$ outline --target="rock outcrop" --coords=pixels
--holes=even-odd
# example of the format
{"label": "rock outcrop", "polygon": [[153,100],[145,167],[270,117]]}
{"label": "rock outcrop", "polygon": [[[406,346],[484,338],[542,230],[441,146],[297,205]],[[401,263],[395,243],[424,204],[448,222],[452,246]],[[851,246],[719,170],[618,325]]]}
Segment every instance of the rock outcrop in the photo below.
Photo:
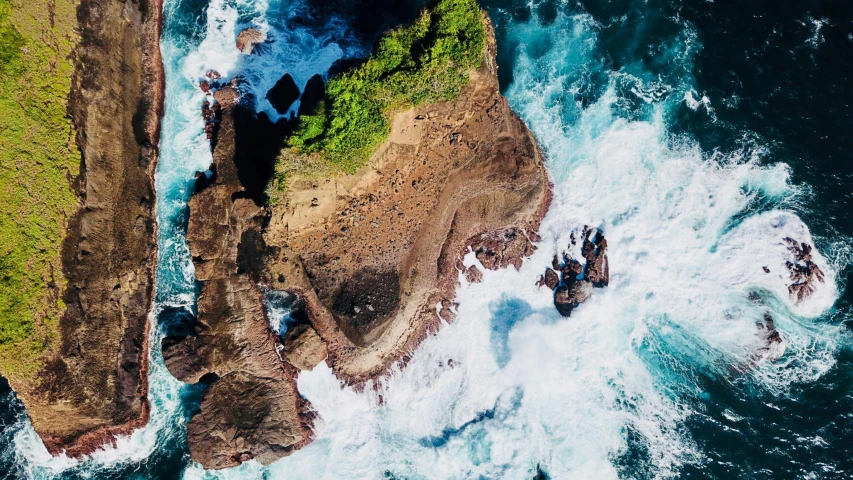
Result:
{"label": "rock outcrop", "polygon": [[77,15],[81,39],[75,51],[76,72],[68,104],[82,155],[80,174],[73,183],[82,205],[69,221],[61,253],[66,288],[61,297],[67,307],[60,319],[58,344],[48,345],[39,371],[29,377],[13,373],[7,377],[23,403],[35,429],[51,453],[67,452],[71,457],[89,453],[147,421],[147,317],[151,306],[156,255],[153,173],[156,162],[163,82],[159,46],[161,7],[159,1],[147,2],[144,9],[138,3],[101,0],[82,0]]}
{"label": "rock outcrop", "polygon": [[577,250],[577,232],[572,232],[570,236],[570,243],[567,250],[558,255],[554,255],[551,268],[547,268],[545,272],[536,283],[538,287],[546,286],[553,291],[555,307],[561,315],[568,317],[574,309],[589,298],[595,288],[602,288],[607,286],[609,282],[609,267],[606,253],[607,242],[601,231],[592,229],[585,226],[581,232],[580,256],[584,261],[583,264],[568,253]]}
{"label": "rock outcrop", "polygon": [[790,279],[793,283],[788,288],[789,292],[796,300],[798,304],[813,293],[815,288],[815,282],[824,282],[824,274],[817,265],[813,262],[811,254],[812,246],[804,242],[800,243],[789,237],[784,239],[793,257],[793,261],[787,261],[785,264],[789,271],[790,275]]}
{"label": "rock outcrop", "polygon": [[301,323],[288,328],[284,340],[284,349],[286,361],[300,370],[310,371],[326,358],[327,354],[327,350],[326,345],[313,328],[309,324]]}
{"label": "rock outcrop", "polygon": [[[388,140],[376,150],[367,166],[352,175],[321,179],[291,175],[284,198],[273,208],[263,237],[267,246],[263,279],[271,288],[293,292],[303,297],[311,324],[328,346],[328,363],[340,378],[357,383],[380,375],[401,359],[431,331],[441,326],[436,305],[441,305],[442,318],[449,319],[459,272],[458,261],[471,247],[486,268],[519,267],[522,258],[532,253],[538,225],[550,201],[550,189],[542,159],[532,135],[500,94],[495,67],[495,43],[491,37],[481,68],[470,73],[470,81],[456,100],[419,106],[393,115]],[[476,281],[482,272],[472,271],[465,273]]]}
{"label": "rock outcrop", "polygon": [[300,96],[300,92],[298,87],[290,74],[285,73],[267,93],[266,97],[279,114],[285,114],[289,110],[291,106]]}
{"label": "rock outcrop", "polygon": [[241,180],[236,160],[238,95],[233,86],[226,86],[215,93],[222,112],[217,146],[214,150],[211,178],[198,188],[188,204],[190,212],[187,239],[195,268],[196,279],[202,283],[198,304],[198,317],[192,331],[186,336],[164,338],[162,346],[165,362],[171,373],[187,383],[208,382],[212,385],[205,391],[200,410],[188,424],[189,447],[193,459],[208,468],[227,468],[253,458],[265,465],[289,453],[311,437],[305,403],[296,391],[295,369],[283,360],[279,354],[280,340],[269,328],[256,279],[257,269],[251,263],[259,260],[258,253],[252,250],[260,239],[265,212],[248,194]]}
{"label": "rock outcrop", "polygon": [[300,103],[298,111],[299,115],[312,114],[322,100],[325,93],[325,84],[321,76],[315,73],[308,81],[300,98]]}
{"label": "rock outcrop", "polygon": [[[355,384],[376,377],[401,360],[441,321],[435,309],[441,304],[442,318],[451,319],[460,258],[471,248],[479,251],[490,268],[520,266],[521,258],[531,253],[537,228],[551,198],[543,162],[533,137],[500,94],[495,67],[495,45],[492,37],[481,69],[470,72],[470,81],[456,100],[420,106],[394,115],[388,140],[376,150],[369,164],[354,174],[319,179],[297,174],[289,176],[286,194],[277,204],[261,208],[266,154],[241,152],[246,147],[258,148],[255,141],[236,141],[245,127],[238,120],[246,114],[239,105],[220,100],[222,113],[213,165],[190,201],[188,240],[201,289],[197,323],[189,334],[163,340],[164,357],[171,372],[186,382],[212,382],[188,428],[191,457],[209,468],[229,467],[253,457],[266,464],[310,441],[310,414],[295,385],[296,369],[309,370],[324,359],[341,379]],[[281,338],[271,330],[263,312],[260,287],[297,294],[303,315]],[[256,121],[269,122],[261,113]]]}
{"label": "rock outcrop", "polygon": [[253,51],[256,45],[260,44],[266,41],[267,37],[266,33],[258,28],[251,27],[243,30],[238,34],[236,42],[236,47],[242,52],[246,54],[252,54]]}

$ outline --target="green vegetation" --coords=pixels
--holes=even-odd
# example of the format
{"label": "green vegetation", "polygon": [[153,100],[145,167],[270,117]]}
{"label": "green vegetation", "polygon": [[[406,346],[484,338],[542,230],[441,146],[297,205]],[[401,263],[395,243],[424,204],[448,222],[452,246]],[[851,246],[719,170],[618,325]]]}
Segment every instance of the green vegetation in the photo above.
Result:
{"label": "green vegetation", "polygon": [[[380,40],[376,50],[363,64],[330,80],[327,85],[325,99],[313,114],[301,116],[299,127],[289,140],[290,151],[283,155],[288,158],[308,154],[318,154],[335,169],[351,174],[365,164],[376,147],[386,139],[389,132],[389,117],[392,112],[427,102],[455,99],[468,80],[468,72],[480,66],[486,44],[486,33],[481,12],[475,0],[438,0],[411,24],[386,33]],[[289,162],[282,162],[272,189],[283,189]]]}
{"label": "green vegetation", "polygon": [[[26,0],[0,0],[0,371],[4,374],[31,374],[38,366],[38,358],[55,336],[63,305],[54,295],[64,287],[59,254],[67,219],[76,210],[77,200],[70,186],[70,180],[79,170],[80,155],[75,147],[71,123],[67,115],[66,103],[74,70],[70,57],[75,44],[76,4],[73,0],[57,0],[50,2],[34,2]],[[52,281],[58,289],[51,292],[48,286]]]}

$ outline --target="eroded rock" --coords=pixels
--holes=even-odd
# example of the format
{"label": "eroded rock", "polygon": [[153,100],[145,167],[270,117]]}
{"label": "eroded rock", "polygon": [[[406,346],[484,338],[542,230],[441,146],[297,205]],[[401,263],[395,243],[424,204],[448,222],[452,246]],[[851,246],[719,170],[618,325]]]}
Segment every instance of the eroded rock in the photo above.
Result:
{"label": "eroded rock", "polygon": [[285,359],[292,365],[300,370],[306,371],[310,371],[326,358],[327,354],[327,347],[315,330],[309,324],[301,323],[288,328],[285,334],[284,345]]}
{"label": "eroded rock", "polygon": [[796,300],[798,304],[813,293],[815,289],[815,282],[824,282],[824,274],[817,265],[813,262],[811,254],[812,250],[812,246],[804,242],[800,243],[787,236],[784,240],[793,256],[793,261],[787,261],[785,265],[788,269],[790,274],[790,279],[793,283],[788,288],[789,292]]}
{"label": "eroded rock", "polygon": [[165,337],[162,343],[164,360],[168,369],[175,377],[191,383],[206,381],[212,384],[204,393],[199,412],[188,423],[188,438],[192,459],[208,468],[227,468],[252,458],[267,464],[287,454],[310,440],[310,427],[306,403],[296,391],[295,369],[279,357],[277,336],[272,332],[264,312],[258,282],[258,267],[264,257],[261,229],[265,220],[265,210],[249,195],[237,162],[245,152],[238,151],[236,113],[239,108],[236,89],[229,85],[216,92],[222,110],[219,140],[213,151],[212,175],[202,188],[197,188],[189,203],[189,218],[186,237],[201,290],[198,300],[198,318],[186,335]]}
{"label": "eroded rock", "polygon": [[268,91],[266,97],[279,114],[285,114],[289,110],[291,106],[300,96],[300,92],[298,87],[290,74],[286,73],[277,81],[273,88]]}
{"label": "eroded rock", "polygon": [[601,231],[584,227],[581,234],[583,240],[580,252],[583,263],[573,258],[570,253],[577,244],[576,232],[571,232],[568,250],[559,254],[555,254],[552,260],[552,268],[547,268],[544,274],[538,282],[539,286],[545,285],[554,291],[554,303],[557,310],[564,316],[570,316],[572,310],[588,299],[594,288],[603,288],[609,284],[609,267],[606,253],[607,242]]}
{"label": "eroded rock", "polygon": [[253,51],[255,46],[266,41],[267,37],[265,32],[258,28],[252,27],[243,30],[239,33],[236,42],[237,49],[246,54],[251,54]]}

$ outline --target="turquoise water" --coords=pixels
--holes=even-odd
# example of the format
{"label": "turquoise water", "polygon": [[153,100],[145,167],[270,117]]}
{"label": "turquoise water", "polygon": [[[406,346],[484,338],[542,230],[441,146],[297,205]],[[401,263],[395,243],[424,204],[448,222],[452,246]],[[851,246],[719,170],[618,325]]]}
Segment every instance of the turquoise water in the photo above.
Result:
{"label": "turquoise water", "polygon": [[[846,282],[850,259],[850,86],[853,21],[844,9],[815,2],[722,4],[700,1],[525,2],[489,0],[482,3],[496,25],[501,85],[511,105],[537,136],[555,184],[555,201],[542,226],[539,250],[520,271],[487,272],[482,283],[458,288],[459,319],[422,344],[406,368],[362,394],[342,387],[324,365],[298,378],[299,391],[317,408],[316,442],[267,468],[254,463],[221,472],[206,472],[187,458],[184,424],[199,402],[201,388],[182,385],[170,377],[156,348],[151,351],[151,424],[90,459],[48,458],[11,394],[2,392],[11,408],[0,416],[0,471],[17,478],[531,478],[540,473],[554,478],[850,478],[851,472],[853,381]],[[381,27],[411,15],[417,2],[369,15],[371,3],[260,0],[167,0],[162,48],[167,72],[166,108],[157,178],[160,257],[152,345],[158,345],[161,333],[192,312],[196,290],[185,242],[186,205],[194,173],[211,162],[199,110],[198,78],[213,67],[227,77],[242,75],[256,100],[286,71],[301,85],[340,58],[362,55]],[[550,296],[532,285],[556,249],[568,243],[569,232],[586,224],[601,227],[608,239],[612,282],[565,320],[553,309]],[[815,244],[827,281],[806,301],[796,305],[788,296],[783,271],[786,236]],[[273,41],[249,58],[233,48],[237,31],[250,24],[268,30]],[[783,350],[759,354],[762,341],[755,325],[769,312],[785,342]],[[264,99],[255,108],[277,117]]]}

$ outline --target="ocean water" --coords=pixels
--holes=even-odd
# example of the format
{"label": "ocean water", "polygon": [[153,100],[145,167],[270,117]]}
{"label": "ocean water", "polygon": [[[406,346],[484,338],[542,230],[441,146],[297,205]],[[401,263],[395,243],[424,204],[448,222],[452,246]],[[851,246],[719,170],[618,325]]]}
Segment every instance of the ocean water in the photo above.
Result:
{"label": "ocean water", "polygon": [[[701,0],[527,1],[483,0],[497,30],[501,86],[510,103],[539,139],[554,183],[555,200],[542,225],[538,252],[518,271],[486,272],[482,283],[458,287],[458,317],[415,350],[409,366],[361,393],[342,387],[324,364],[298,378],[299,389],[318,411],[315,443],[265,468],[252,461],[234,469],[209,473],[189,460],[184,425],[198,405],[203,387],[185,386],[168,375],[157,347],[151,350],[150,425],[83,460],[48,456],[8,387],[0,384],[0,478],[329,478],[509,478],[853,478],[853,362],[849,279],[853,228],[851,97],[853,15],[839,2],[713,2]],[[336,59],[363,56],[381,29],[412,16],[423,2],[324,2],[305,0],[166,0],[163,48],[167,77],[166,109],[157,177],[160,254],[151,344],[193,312],[196,289],[185,241],[186,205],[194,174],[212,159],[202,132],[198,82],[208,69],[244,78],[259,110],[277,118],[263,94],[285,72],[301,87],[313,73],[325,74]],[[608,239],[611,282],[565,320],[552,307],[550,294],[533,284],[555,252],[567,246],[570,232],[586,225],[601,228]],[[784,236],[814,244],[826,280],[809,299],[797,304],[786,293]],[[233,47],[237,32],[249,25],[264,29],[272,40],[257,55],[243,56]],[[768,312],[785,342],[767,353],[758,326]]]}

